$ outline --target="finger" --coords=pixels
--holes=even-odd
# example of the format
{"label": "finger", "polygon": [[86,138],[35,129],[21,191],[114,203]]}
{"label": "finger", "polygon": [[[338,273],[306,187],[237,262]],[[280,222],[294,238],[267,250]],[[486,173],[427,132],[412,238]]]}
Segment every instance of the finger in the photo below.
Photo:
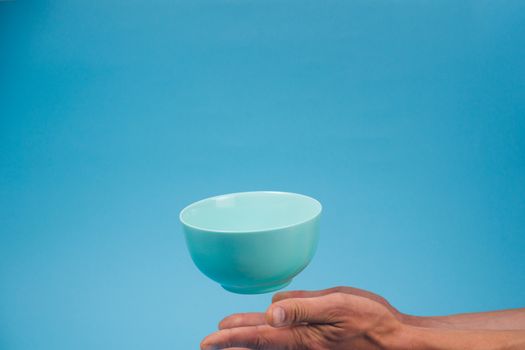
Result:
{"label": "finger", "polygon": [[281,327],[306,323],[313,324],[325,324],[339,322],[338,318],[341,313],[341,309],[348,301],[351,296],[340,293],[334,293],[323,296],[310,298],[294,298],[282,300],[272,304],[266,312],[266,320],[268,324],[274,327]]}
{"label": "finger", "polygon": [[224,329],[240,327],[253,326],[262,325],[266,323],[265,314],[261,312],[257,313],[240,313],[231,315],[223,319],[219,324],[219,328],[220,330]]}
{"label": "finger", "polygon": [[277,329],[266,325],[259,326],[233,328],[221,330],[208,336],[201,342],[201,350],[213,350],[239,347],[260,350],[277,350],[289,348],[292,344],[290,342],[294,339],[289,328],[281,328]]}
{"label": "finger", "polygon": [[344,287],[335,287],[327,289],[314,291],[296,290],[298,291],[287,291],[276,293],[272,298],[272,303],[282,300],[292,298],[301,298],[316,297],[325,295],[338,292],[344,292]]}
{"label": "finger", "polygon": [[277,293],[272,297],[272,303],[291,298],[309,298],[321,296],[330,294],[335,293],[343,293],[367,298],[382,304],[389,308],[391,311],[398,312],[388,301],[379,295],[362,289],[351,287],[341,286],[331,288],[317,291],[289,291]]}

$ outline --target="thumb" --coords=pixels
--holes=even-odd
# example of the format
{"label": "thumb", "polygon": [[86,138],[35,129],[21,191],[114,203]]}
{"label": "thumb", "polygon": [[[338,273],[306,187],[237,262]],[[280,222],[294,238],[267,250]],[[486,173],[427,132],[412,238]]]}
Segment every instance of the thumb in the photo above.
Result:
{"label": "thumb", "polygon": [[321,324],[332,323],[337,321],[338,310],[342,309],[345,303],[344,299],[345,295],[341,293],[334,293],[328,295],[310,298],[292,298],[283,300],[272,304],[268,309],[266,313],[266,320],[269,325],[275,327],[281,327],[306,323],[313,324]]}

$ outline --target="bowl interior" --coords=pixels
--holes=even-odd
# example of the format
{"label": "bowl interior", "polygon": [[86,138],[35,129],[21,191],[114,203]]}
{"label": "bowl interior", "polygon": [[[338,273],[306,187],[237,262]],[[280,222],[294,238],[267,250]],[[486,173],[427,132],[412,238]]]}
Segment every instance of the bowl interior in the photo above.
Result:
{"label": "bowl interior", "polygon": [[241,232],[270,230],[292,226],[312,219],[321,212],[321,204],[316,200],[310,197],[298,194],[285,192],[261,192],[243,192],[213,197],[196,202],[185,208],[180,214],[180,218],[183,224],[203,230],[222,232]]}

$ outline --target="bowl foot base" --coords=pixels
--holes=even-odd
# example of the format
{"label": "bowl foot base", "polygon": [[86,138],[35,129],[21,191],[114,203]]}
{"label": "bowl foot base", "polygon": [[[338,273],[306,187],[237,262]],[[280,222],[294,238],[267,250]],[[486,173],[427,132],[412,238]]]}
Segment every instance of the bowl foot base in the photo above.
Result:
{"label": "bowl foot base", "polygon": [[290,284],[292,280],[291,279],[286,281],[275,284],[267,284],[263,285],[246,287],[228,286],[222,285],[225,290],[235,293],[242,294],[259,294],[266,293],[278,290],[283,288]]}

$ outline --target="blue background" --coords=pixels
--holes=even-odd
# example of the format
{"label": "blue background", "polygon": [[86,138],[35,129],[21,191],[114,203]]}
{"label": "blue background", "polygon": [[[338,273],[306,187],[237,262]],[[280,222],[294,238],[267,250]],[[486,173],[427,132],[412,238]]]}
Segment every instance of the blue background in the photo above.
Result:
{"label": "blue background", "polygon": [[442,314],[525,306],[525,1],[262,1],[242,0],[188,1],[30,1],[0,2],[0,349],[196,349],[201,338],[214,330],[219,319],[230,313],[266,309],[271,295],[243,296],[228,293],[199,273],[188,256],[178,220],[178,211],[190,202],[212,195],[239,191],[267,189],[300,192],[318,198],[324,205],[321,240],[315,259],[288,289],[316,289],[349,284],[381,293],[402,311],[418,314]]}

